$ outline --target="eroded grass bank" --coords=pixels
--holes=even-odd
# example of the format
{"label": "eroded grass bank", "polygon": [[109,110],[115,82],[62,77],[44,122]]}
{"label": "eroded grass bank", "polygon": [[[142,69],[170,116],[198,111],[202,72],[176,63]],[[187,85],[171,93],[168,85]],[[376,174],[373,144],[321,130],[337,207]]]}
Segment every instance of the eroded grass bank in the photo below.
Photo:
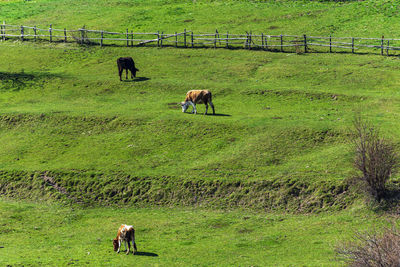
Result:
{"label": "eroded grass bank", "polygon": [[300,181],[294,178],[281,178],[272,180],[256,181],[226,180],[180,179],[173,177],[134,177],[120,173],[109,174],[91,173],[81,171],[69,172],[8,172],[2,171],[0,175],[0,195],[18,199],[53,200],[92,206],[104,205],[109,206],[120,206],[127,207],[132,205],[139,206],[186,206],[228,208],[248,208],[272,211],[301,212],[301,213],[340,210],[352,205],[356,197],[356,193],[349,189],[349,185],[343,181],[332,182],[322,181],[318,182]]}

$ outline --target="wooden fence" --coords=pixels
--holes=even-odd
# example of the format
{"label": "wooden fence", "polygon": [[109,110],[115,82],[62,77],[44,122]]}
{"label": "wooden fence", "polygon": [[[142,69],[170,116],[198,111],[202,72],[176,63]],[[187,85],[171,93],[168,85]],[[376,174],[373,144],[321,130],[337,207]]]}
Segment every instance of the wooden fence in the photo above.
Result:
{"label": "wooden fence", "polygon": [[76,30],[58,29],[53,28],[51,24],[49,28],[42,28],[27,26],[10,25],[3,22],[0,26],[0,40],[5,41],[11,39],[18,39],[22,41],[76,42],[83,45],[116,46],[125,46],[129,47],[140,46],[155,46],[159,47],[168,46],[191,48],[209,47],[218,48],[241,49],[255,49],[271,51],[304,53],[311,52],[340,52],[363,53],[379,53],[382,55],[396,55],[396,51],[400,49],[400,39],[388,38],[372,38],[350,37],[319,36],[297,35],[283,35],[255,34],[248,32],[241,34],[221,33],[217,30],[213,33],[195,33],[185,30],[183,32],[167,33],[162,32],[144,33],[140,33],[127,30],[124,32],[114,32],[99,30],[90,30],[85,28],[81,28]]}

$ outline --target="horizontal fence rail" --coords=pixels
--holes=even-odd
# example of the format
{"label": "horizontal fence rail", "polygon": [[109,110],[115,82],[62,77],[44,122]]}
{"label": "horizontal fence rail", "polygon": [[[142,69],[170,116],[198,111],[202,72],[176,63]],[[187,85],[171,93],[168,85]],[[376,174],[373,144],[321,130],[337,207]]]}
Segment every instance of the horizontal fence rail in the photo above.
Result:
{"label": "horizontal fence rail", "polygon": [[182,32],[166,33],[160,31],[147,33],[139,32],[134,32],[128,29],[124,32],[115,32],[100,30],[93,30],[82,28],[73,30],[61,29],[54,29],[51,24],[48,28],[41,28],[34,26],[11,25],[4,22],[0,26],[0,41],[15,39],[22,41],[76,42],[82,45],[117,46],[125,46],[130,47],[147,45],[160,47],[169,46],[192,48],[209,47],[218,48],[241,49],[253,49],[273,51],[303,53],[312,52],[335,52],[368,53],[379,53],[382,55],[396,55],[396,51],[400,49],[400,39],[392,38],[373,38],[351,37],[317,36],[297,35],[283,35],[255,34],[248,32],[241,34],[222,33],[217,30],[213,33],[195,33],[186,29]]}

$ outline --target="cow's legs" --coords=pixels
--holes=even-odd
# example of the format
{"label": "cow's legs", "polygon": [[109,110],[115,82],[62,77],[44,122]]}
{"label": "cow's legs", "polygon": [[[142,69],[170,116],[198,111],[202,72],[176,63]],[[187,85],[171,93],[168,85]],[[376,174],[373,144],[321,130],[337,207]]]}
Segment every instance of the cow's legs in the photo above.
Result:
{"label": "cow's legs", "polygon": [[205,115],[207,115],[208,108],[208,104],[209,103],[205,102],[206,110],[205,111]]}
{"label": "cow's legs", "polygon": [[118,240],[118,248],[117,253],[121,252],[120,251],[121,245],[121,240]]}
{"label": "cow's legs", "polygon": [[137,251],[137,249],[135,241],[133,239],[132,243],[133,241],[133,246],[134,248],[133,253],[134,255]]}
{"label": "cow's legs", "polygon": [[213,111],[213,115],[215,115],[215,111],[213,103],[212,104],[211,99],[209,102],[211,106]]}
{"label": "cow's legs", "polygon": [[130,72],[131,70],[131,79],[134,79],[133,73],[131,68]]}
{"label": "cow's legs", "polygon": [[118,69],[120,80],[121,82],[122,80],[122,78],[121,78],[123,70],[124,69],[120,68]]}
{"label": "cow's legs", "polygon": [[192,105],[193,108],[192,113],[197,114],[196,105],[191,101],[188,102]]}
{"label": "cow's legs", "polygon": [[126,69],[126,79],[128,79],[128,69]]}
{"label": "cow's legs", "polygon": [[130,251],[130,241],[129,240],[127,241],[128,245],[128,249],[126,253],[128,255]]}
{"label": "cow's legs", "polygon": [[133,252],[134,255],[136,253],[137,249],[135,241],[135,234],[134,229],[131,233],[131,238],[133,249],[132,253]]}

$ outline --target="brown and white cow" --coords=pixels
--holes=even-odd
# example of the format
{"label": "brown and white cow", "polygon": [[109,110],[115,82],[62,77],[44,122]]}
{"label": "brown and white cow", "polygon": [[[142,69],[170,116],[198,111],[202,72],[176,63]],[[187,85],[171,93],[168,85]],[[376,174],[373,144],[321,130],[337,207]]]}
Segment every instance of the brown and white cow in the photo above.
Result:
{"label": "brown and white cow", "polygon": [[205,114],[207,114],[208,108],[208,103],[210,104],[213,110],[213,114],[215,115],[215,111],[214,106],[212,102],[212,95],[210,91],[208,90],[191,90],[187,92],[186,97],[184,102],[181,102],[182,110],[182,112],[186,112],[186,111],[190,104],[193,108],[192,113],[196,114],[197,113],[196,106],[197,103],[204,103],[206,107]]}
{"label": "brown and white cow", "polygon": [[128,243],[128,249],[126,253],[128,255],[130,251],[131,245],[130,247],[130,242],[132,242],[133,248],[133,254],[135,254],[137,250],[136,244],[135,241],[135,231],[133,227],[134,226],[122,224],[118,230],[117,234],[117,238],[113,239],[113,245],[114,249],[118,254],[120,251],[120,249],[122,241],[124,242],[124,246],[126,251],[126,243]]}

